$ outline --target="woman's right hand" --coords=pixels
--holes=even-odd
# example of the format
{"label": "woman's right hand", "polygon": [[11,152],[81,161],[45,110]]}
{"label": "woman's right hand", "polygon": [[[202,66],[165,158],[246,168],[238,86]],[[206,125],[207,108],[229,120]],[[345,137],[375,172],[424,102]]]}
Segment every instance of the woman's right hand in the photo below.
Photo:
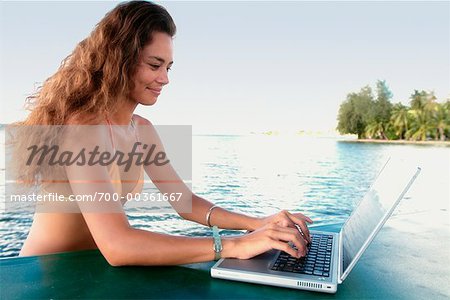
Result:
{"label": "woman's right hand", "polygon": [[[232,239],[229,251],[226,248],[226,244],[224,244],[224,257],[231,257],[241,259],[248,259],[273,249],[281,250],[291,255],[291,256],[299,258],[306,255],[307,251],[307,242],[296,228],[285,227],[272,223],[270,223],[248,234],[241,236]],[[298,249],[296,250],[287,243],[290,242]]]}

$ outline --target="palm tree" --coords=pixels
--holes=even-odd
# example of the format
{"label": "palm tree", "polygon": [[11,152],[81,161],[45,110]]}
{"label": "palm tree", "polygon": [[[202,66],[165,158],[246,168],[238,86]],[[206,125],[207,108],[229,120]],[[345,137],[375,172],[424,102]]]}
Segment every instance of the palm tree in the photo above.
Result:
{"label": "palm tree", "polygon": [[370,138],[374,138],[376,139],[380,137],[386,140],[387,138],[385,134],[385,126],[386,126],[383,122],[379,121],[380,122],[374,121],[372,122],[366,126],[365,131],[365,135],[369,137]]}
{"label": "palm tree", "polygon": [[400,103],[398,103],[394,105],[390,121],[395,131],[395,133],[400,139],[404,139],[405,132],[408,130],[409,121],[408,112],[408,108]]}
{"label": "palm tree", "polygon": [[430,119],[427,115],[426,111],[422,110],[411,110],[408,112],[412,119],[410,129],[406,131],[405,136],[407,138],[415,141],[422,140],[422,141],[426,140],[430,132],[435,128],[432,123]]}
{"label": "palm tree", "polygon": [[414,92],[410,97],[411,101],[410,102],[411,109],[418,110],[423,110],[424,107],[427,99],[428,94],[427,92],[423,90],[419,92],[418,90],[414,90]]}
{"label": "palm tree", "polygon": [[409,112],[409,114],[412,118],[411,126],[406,132],[405,136],[409,139],[418,140],[426,140],[429,135],[434,135],[436,126],[435,124],[436,98],[433,91],[429,93],[425,91],[418,92],[416,89],[410,98],[411,109]]}
{"label": "palm tree", "polygon": [[444,111],[447,117],[447,130],[443,133],[446,134],[446,137],[450,137],[450,119],[449,121],[450,115],[450,98],[448,98],[446,102],[443,103],[444,109]]}
{"label": "palm tree", "polygon": [[446,137],[445,132],[450,130],[450,100],[445,101],[447,102],[441,104],[437,103],[436,108],[435,120],[436,128],[437,131],[436,138],[439,136],[440,141],[445,141]]}

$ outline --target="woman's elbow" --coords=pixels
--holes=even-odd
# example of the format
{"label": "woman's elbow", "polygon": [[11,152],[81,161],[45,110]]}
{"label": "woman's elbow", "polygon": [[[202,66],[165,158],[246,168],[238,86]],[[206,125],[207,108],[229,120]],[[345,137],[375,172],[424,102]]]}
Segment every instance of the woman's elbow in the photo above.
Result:
{"label": "woman's elbow", "polygon": [[110,266],[115,267],[119,267],[129,265],[126,258],[126,252],[123,248],[124,243],[119,242],[116,238],[115,241],[110,242],[101,246],[99,244],[99,248],[103,256]]}
{"label": "woman's elbow", "polygon": [[109,265],[113,267],[122,267],[127,265],[124,261],[119,258],[117,258],[109,256],[105,256],[105,258]]}
{"label": "woman's elbow", "polygon": [[105,251],[101,251],[103,256],[110,266],[115,267],[119,267],[126,266],[127,264],[125,260],[123,255],[118,252],[120,251],[103,250]]}
{"label": "woman's elbow", "polygon": [[178,215],[183,219],[188,220],[188,217],[187,219],[188,214],[187,213],[177,212]]}

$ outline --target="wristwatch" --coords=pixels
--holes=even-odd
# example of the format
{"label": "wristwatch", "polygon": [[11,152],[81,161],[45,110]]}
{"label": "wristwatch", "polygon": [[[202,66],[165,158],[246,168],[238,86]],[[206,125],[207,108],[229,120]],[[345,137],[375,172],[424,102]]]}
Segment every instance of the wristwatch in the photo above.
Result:
{"label": "wristwatch", "polygon": [[218,226],[213,226],[212,229],[214,241],[214,245],[213,249],[215,254],[214,260],[219,260],[221,257],[221,252],[223,248],[222,246],[220,234],[219,236]]}

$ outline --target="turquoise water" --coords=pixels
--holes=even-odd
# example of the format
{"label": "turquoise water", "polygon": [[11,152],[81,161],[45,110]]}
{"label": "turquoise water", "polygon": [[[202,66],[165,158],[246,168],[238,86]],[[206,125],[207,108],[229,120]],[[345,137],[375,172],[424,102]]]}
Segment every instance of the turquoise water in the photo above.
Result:
{"label": "turquoise water", "polygon": [[[282,209],[302,212],[309,216],[318,224],[326,224],[343,222],[368,188],[387,158],[392,155],[408,156],[427,166],[422,173],[428,180],[426,185],[430,188],[440,203],[447,201],[449,196],[448,181],[450,161],[450,148],[423,146],[351,143],[332,138],[320,138],[292,136],[274,136],[256,135],[234,136],[208,136],[193,136],[192,178],[193,192],[227,209],[257,216],[272,214]],[[126,208],[131,224],[137,228],[179,235],[197,236],[210,235],[209,229],[201,225],[183,220],[174,213],[154,214],[141,209]],[[32,215],[16,211],[1,213],[0,224],[0,256],[5,257],[17,255],[32,223]],[[232,231],[224,231],[223,234],[232,234]],[[4,179],[4,169],[2,175]]]}

